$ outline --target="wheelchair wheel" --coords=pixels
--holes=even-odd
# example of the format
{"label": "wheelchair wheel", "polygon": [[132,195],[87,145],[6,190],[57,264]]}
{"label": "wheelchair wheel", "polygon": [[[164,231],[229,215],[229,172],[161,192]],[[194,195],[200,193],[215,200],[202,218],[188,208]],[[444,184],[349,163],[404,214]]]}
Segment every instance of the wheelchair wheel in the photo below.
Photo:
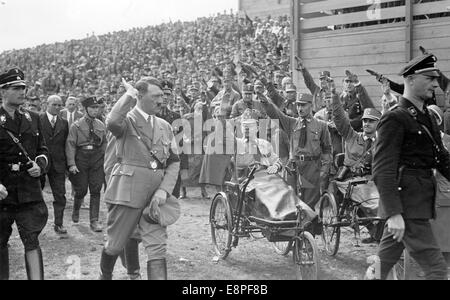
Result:
{"label": "wheelchair wheel", "polygon": [[276,242],[272,243],[272,245],[276,253],[282,256],[287,256],[290,252],[292,249],[293,241],[288,241],[290,242]]}
{"label": "wheelchair wheel", "polygon": [[214,199],[211,206],[210,217],[211,231],[212,239],[214,247],[216,253],[220,259],[226,259],[231,251],[232,238],[233,224],[233,218],[230,204],[228,200],[225,195],[219,193]]}
{"label": "wheelchair wheel", "polygon": [[318,280],[319,258],[319,254],[315,240],[313,236],[308,232],[304,232],[298,237],[294,238],[294,250],[293,257],[296,268],[296,276],[298,280]]}
{"label": "wheelchair wheel", "polygon": [[341,228],[336,225],[338,221],[338,208],[334,197],[331,193],[326,193],[321,199],[320,210],[320,214],[319,214],[323,224],[323,229],[322,238],[325,248],[326,253],[331,256],[334,256],[338,253],[340,244]]}

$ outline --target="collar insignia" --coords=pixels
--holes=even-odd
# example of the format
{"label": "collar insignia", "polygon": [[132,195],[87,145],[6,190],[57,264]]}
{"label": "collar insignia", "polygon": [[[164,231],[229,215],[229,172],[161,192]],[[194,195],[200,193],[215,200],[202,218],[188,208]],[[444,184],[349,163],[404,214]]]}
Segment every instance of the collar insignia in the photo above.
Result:
{"label": "collar insignia", "polygon": [[5,115],[1,115],[0,118],[0,126],[3,126],[6,122],[7,120]]}

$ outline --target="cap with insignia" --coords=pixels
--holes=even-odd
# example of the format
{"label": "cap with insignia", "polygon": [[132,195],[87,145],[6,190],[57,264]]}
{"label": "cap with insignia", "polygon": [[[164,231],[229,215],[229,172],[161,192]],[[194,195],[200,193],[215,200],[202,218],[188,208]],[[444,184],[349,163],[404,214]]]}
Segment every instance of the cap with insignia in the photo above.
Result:
{"label": "cap with insignia", "polygon": [[173,85],[170,81],[166,80],[163,80],[161,84],[163,92],[164,91],[173,91]]}
{"label": "cap with insignia", "polygon": [[328,78],[331,77],[331,73],[328,71],[323,71],[319,73],[319,78],[322,79]]}
{"label": "cap with insignia", "polygon": [[293,84],[287,84],[286,86],[286,90],[284,91],[289,92],[297,92],[297,89],[295,85]]}
{"label": "cap with insignia", "polygon": [[99,103],[96,97],[87,97],[81,102],[82,106],[86,108],[91,107],[95,107],[99,105]]}
{"label": "cap with insignia", "polygon": [[22,87],[26,87],[26,84],[24,80],[25,78],[24,74],[20,69],[16,68],[7,71],[0,75],[0,88],[16,87],[18,86]]}
{"label": "cap with insignia", "polygon": [[371,120],[380,121],[382,116],[381,112],[378,111],[378,110],[371,108],[369,108],[364,110],[364,114],[362,118],[362,120],[367,119]]}
{"label": "cap with insignia", "polygon": [[243,93],[246,94],[253,94],[254,92],[254,86],[251,84],[247,84],[245,85],[244,85],[243,89]]}
{"label": "cap with insignia", "polygon": [[431,54],[427,55],[423,55],[415,58],[411,61],[401,70],[399,75],[405,77],[412,75],[419,74],[427,76],[436,77],[440,77],[439,70],[436,65],[437,61],[437,57]]}
{"label": "cap with insignia", "polygon": [[313,102],[313,96],[309,94],[298,94],[297,99],[295,103],[298,104],[312,104]]}

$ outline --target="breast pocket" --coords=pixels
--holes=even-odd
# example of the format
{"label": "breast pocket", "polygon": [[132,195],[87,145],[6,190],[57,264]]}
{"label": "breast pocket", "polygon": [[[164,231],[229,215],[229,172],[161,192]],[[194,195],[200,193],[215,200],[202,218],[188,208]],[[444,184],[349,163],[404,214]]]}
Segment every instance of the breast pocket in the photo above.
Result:
{"label": "breast pocket", "polygon": [[129,166],[123,165],[116,165],[113,170],[110,180],[108,184],[108,188],[105,195],[105,199],[116,202],[131,202],[131,198],[132,192],[134,188],[134,180],[135,172],[133,168]]}

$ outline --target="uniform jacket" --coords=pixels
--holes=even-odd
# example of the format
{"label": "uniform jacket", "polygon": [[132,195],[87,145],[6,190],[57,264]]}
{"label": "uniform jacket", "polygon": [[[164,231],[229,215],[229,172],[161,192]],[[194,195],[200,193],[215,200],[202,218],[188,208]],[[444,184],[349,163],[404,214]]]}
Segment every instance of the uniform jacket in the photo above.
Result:
{"label": "uniform jacket", "polygon": [[[172,194],[179,175],[180,165],[177,149],[173,149],[172,145],[176,144],[171,126],[163,120],[154,116],[154,126],[152,127],[137,109],[130,110],[134,103],[132,99],[125,95],[117,103],[107,118],[107,127],[116,139],[118,149],[112,151],[117,151],[119,162],[114,166],[105,196],[105,201],[110,204],[122,205],[133,208],[141,209],[147,206],[156,190],[161,189],[166,191],[168,195]],[[165,169],[161,170],[151,170],[151,162],[155,161],[147,147],[149,147]]]}
{"label": "uniform jacket", "polygon": [[[374,155],[373,172],[374,180],[380,193],[380,216],[386,219],[395,215],[402,214],[405,219],[432,219],[435,215],[435,192],[436,184],[432,177],[424,175],[420,170],[430,170],[436,167],[446,179],[450,179],[450,158],[442,143],[439,129],[434,118],[428,113],[422,113],[407,99],[401,98],[398,106],[394,108],[383,116],[378,127],[378,138]],[[442,156],[438,159],[433,144],[421,125],[425,125],[433,135],[434,139],[438,142],[442,152]],[[408,173],[400,172],[402,167],[414,170]]]}
{"label": "uniform jacket", "polygon": [[352,127],[357,131],[362,131],[362,118],[365,109],[370,108],[375,108],[375,107],[365,88],[360,84],[355,86],[355,90],[351,93],[341,93],[340,100],[343,105],[345,110],[348,114]]}
{"label": "uniform jacket", "polygon": [[265,77],[261,79],[262,82],[265,86],[267,90],[267,94],[268,96],[273,102],[283,113],[291,117],[297,118],[298,116],[298,111],[296,106],[295,103],[288,103],[285,98],[281,95],[275,87],[273,83],[268,81]]}
{"label": "uniform jacket", "polygon": [[[26,114],[21,116],[20,126],[17,126],[15,122],[4,109],[0,106],[0,183],[5,186],[9,193],[8,197],[0,202],[0,205],[11,205],[38,202],[43,201],[40,183],[40,179],[29,176],[27,172],[23,171],[13,176],[9,165],[19,163],[26,164],[27,160],[25,156],[17,145],[13,141],[5,129],[10,130],[20,141],[33,161],[39,156],[44,155],[48,159],[48,152],[42,132],[41,122],[38,114],[27,110]],[[38,158],[37,163],[43,171],[48,167],[47,160]],[[13,198],[13,190],[17,191],[17,198]]]}
{"label": "uniform jacket", "polygon": [[53,170],[58,173],[65,173],[67,166],[66,152],[65,149],[69,131],[68,125],[68,121],[65,120],[58,116],[56,121],[55,128],[53,129],[46,113],[40,115],[42,127],[42,132],[48,148],[49,152],[49,164],[50,170]]}
{"label": "uniform jacket", "polygon": [[100,151],[104,153],[106,148],[107,143],[106,136],[106,125],[97,119],[94,119],[93,123],[94,131],[95,135],[99,138],[99,143],[95,146],[90,140],[90,131],[88,123],[86,121],[86,117],[84,117],[76,122],[70,127],[69,132],[68,138],[66,144],[66,150],[67,162],[69,167],[76,165],[76,153],[79,147],[93,145]]}
{"label": "uniform jacket", "polygon": [[291,153],[295,156],[305,155],[306,156],[319,157],[322,162],[322,168],[321,172],[328,174],[329,168],[332,160],[331,156],[332,148],[330,135],[327,124],[324,122],[311,117],[308,122],[307,141],[305,148],[300,148],[299,143],[300,138],[301,120],[286,116],[272,103],[266,103],[264,106],[269,117],[273,119],[279,119],[281,128],[288,134],[291,146]]}
{"label": "uniform jacket", "polygon": [[215,98],[213,100],[211,104],[211,108],[213,109],[218,106],[221,107],[221,112],[229,118],[231,114],[232,108],[235,103],[241,99],[241,96],[233,89],[232,88],[229,92],[224,89],[223,90],[219,92]]}
{"label": "uniform jacket", "polygon": [[339,96],[333,97],[332,105],[334,121],[336,125],[338,131],[343,138],[345,142],[345,158],[344,165],[354,169],[363,167],[363,162],[359,160],[363,157],[365,151],[371,149],[365,149],[365,145],[364,134],[355,131],[352,127],[344,109],[339,101]]}
{"label": "uniform jacket", "polygon": [[320,111],[321,109],[325,107],[325,103],[324,101],[326,92],[314,82],[314,80],[309,71],[305,68],[302,71],[302,72],[304,79],[305,84],[310,91],[313,96],[313,110],[316,112]]}
{"label": "uniform jacket", "polygon": [[252,100],[252,102],[250,105],[242,100],[240,100],[234,104],[232,108],[231,118],[233,119],[242,116],[243,113],[248,109],[256,110],[256,111],[260,112],[262,117],[264,117],[264,109],[261,103],[261,102],[256,101]]}

